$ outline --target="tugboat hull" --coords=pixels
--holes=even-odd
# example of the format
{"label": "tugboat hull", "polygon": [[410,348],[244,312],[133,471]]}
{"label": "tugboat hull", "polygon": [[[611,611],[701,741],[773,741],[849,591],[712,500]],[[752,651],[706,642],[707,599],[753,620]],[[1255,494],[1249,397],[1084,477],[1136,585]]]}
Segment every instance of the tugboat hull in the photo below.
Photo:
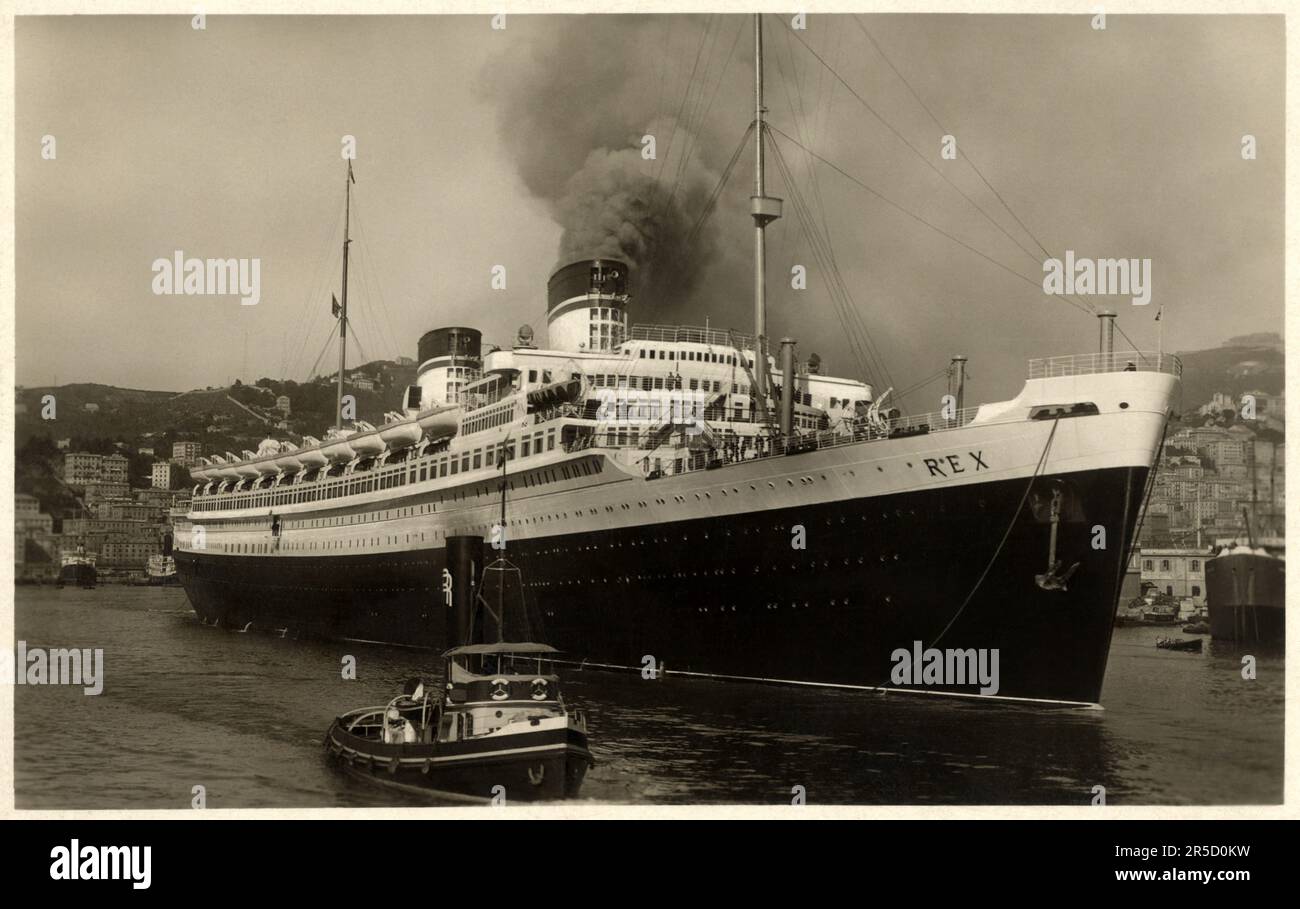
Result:
{"label": "tugboat hull", "polygon": [[477,741],[399,744],[383,744],[351,734],[336,720],[327,733],[325,742],[330,760],[356,774],[366,775],[378,782],[416,786],[435,794],[486,801],[500,797],[506,800],[530,802],[560,800],[577,796],[588,768],[593,762],[585,734],[576,729],[553,729],[513,735],[494,741],[491,737]]}

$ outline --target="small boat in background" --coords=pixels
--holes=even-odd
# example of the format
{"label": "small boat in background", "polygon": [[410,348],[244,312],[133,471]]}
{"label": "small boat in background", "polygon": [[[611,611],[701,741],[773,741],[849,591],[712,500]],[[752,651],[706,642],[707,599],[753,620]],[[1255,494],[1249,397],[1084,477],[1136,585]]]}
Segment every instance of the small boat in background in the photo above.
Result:
{"label": "small boat in background", "polygon": [[1247,540],[1226,548],[1205,564],[1207,601],[1212,637],[1219,639],[1254,644],[1284,645],[1285,634],[1285,559],[1280,545],[1274,551],[1256,545],[1247,514],[1242,510]]}
{"label": "small boat in background", "polygon": [[74,552],[66,552],[62,555],[60,570],[57,581],[59,588],[73,583],[79,588],[92,589],[97,586],[98,576],[95,555],[86,553],[84,545],[80,542]]}
{"label": "small boat in background", "polygon": [[1182,633],[1186,634],[1205,635],[1210,633],[1210,624],[1206,621],[1197,621],[1183,626]]}
{"label": "small boat in background", "polygon": [[1203,648],[1204,638],[1184,639],[1178,639],[1160,638],[1156,644],[1157,648],[1185,652],[1201,652]]}
{"label": "small boat in background", "polygon": [[170,555],[160,554],[151,554],[148,559],[146,567],[147,585],[152,586],[179,586],[179,580],[177,576],[174,558]]}

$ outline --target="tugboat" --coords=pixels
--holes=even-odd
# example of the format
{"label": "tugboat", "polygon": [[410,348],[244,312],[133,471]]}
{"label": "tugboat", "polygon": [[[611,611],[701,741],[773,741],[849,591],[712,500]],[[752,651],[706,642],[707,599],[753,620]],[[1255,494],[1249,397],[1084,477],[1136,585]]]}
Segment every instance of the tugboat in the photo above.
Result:
{"label": "tugboat", "polygon": [[[383,706],[363,708],[336,717],[324,739],[330,759],[373,778],[412,785],[446,796],[485,801],[504,796],[507,801],[546,801],[577,797],[587,769],[596,763],[588,747],[586,713],[566,707],[554,667],[556,648],[533,640],[519,569],[502,556],[487,566],[480,580],[476,567],[483,562],[483,537],[459,536],[447,538],[448,567],[442,571],[448,641],[456,643],[443,654],[445,691],[439,700],[431,696],[419,678],[408,681],[403,692]],[[502,527],[506,527],[504,462],[502,458]],[[504,538],[493,545],[504,550]],[[505,593],[513,581],[514,595]]]}
{"label": "tugboat", "polygon": [[330,758],[352,770],[454,797],[489,800],[498,795],[516,801],[546,801],[577,797],[587,769],[595,762],[588,748],[586,714],[566,708],[550,661],[558,651],[548,645],[529,642],[501,643],[458,646],[444,653],[447,677],[445,696],[438,702],[418,679],[408,682],[404,692],[384,706],[359,709],[337,717],[325,736]]}

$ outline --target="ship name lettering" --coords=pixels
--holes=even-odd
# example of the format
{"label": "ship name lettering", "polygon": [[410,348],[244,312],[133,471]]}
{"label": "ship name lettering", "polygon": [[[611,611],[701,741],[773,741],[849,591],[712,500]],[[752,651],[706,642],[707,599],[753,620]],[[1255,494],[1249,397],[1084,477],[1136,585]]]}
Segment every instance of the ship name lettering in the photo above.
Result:
{"label": "ship name lettering", "polygon": [[[962,466],[962,457],[958,454],[951,454],[937,458],[924,458],[923,462],[929,471],[930,476],[946,477],[967,472],[967,467]],[[989,469],[988,464],[984,461],[982,450],[978,452],[967,452],[966,456],[973,462],[973,467],[976,472]],[[943,463],[946,462],[946,471]]]}

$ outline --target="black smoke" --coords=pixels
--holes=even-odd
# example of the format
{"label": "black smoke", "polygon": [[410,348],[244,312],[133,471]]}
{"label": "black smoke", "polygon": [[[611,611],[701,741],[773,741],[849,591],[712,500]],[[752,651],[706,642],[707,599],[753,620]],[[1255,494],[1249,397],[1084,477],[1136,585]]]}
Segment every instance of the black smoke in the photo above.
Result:
{"label": "black smoke", "polygon": [[[499,134],[526,188],[545,203],[562,230],[556,266],[587,257],[614,256],[630,263],[636,318],[693,322],[744,312],[750,290],[745,181],[753,179],[747,155],[735,169],[712,215],[700,218],[751,117],[743,95],[753,72],[745,56],[747,17],[715,17],[707,34],[704,17],[557,16],[512,18],[508,27],[524,36],[488,63],[485,84],[499,111]],[[696,82],[686,96],[687,74],[706,34]],[[647,161],[642,154],[644,135],[655,137],[656,159]],[[728,49],[737,49],[724,72]]]}

